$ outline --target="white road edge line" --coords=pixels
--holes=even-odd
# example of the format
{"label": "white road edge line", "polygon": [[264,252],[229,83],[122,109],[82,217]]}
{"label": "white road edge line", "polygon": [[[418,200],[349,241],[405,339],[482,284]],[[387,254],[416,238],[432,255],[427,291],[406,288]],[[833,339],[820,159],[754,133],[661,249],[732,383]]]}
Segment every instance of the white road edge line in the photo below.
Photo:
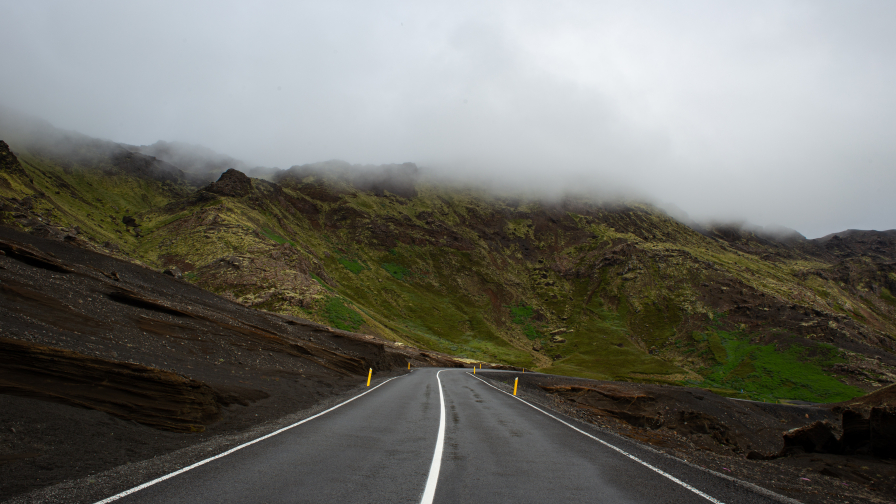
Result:
{"label": "white road edge line", "polygon": [[441,382],[439,376],[441,370],[437,372],[436,376],[439,387],[440,401],[440,422],[434,454],[428,477],[421,501],[421,504],[432,504],[434,497],[439,475],[444,444],[445,424],[445,402]]}
{"label": "white road edge line", "polygon": [[501,390],[482,379],[470,373],[465,373],[500,392],[520,401],[529,406],[580,433],[597,441],[602,444],[639,463],[665,477],[702,497],[715,504],[724,504],[723,502],[716,499],[656,467],[617,447],[582,430],[547,412],[518,397]]}
{"label": "white road edge line", "polygon": [[137,486],[102,500],[96,502],[95,504],[104,504],[112,502],[168,479],[188,471],[212,461],[226,456],[241,449],[276,435],[328,413],[373,391],[383,385],[401,376],[391,378],[376,386],[362,393],[324,411],[268,434],[250,441],[209,458],[202,460],[191,465]]}

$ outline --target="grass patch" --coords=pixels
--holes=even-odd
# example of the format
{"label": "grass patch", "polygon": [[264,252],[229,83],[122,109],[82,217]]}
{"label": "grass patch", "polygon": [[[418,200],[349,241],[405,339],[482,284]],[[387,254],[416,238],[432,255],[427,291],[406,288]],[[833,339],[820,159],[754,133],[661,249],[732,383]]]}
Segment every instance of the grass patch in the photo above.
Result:
{"label": "grass patch", "polygon": [[880,296],[884,301],[893,306],[896,306],[896,299],[888,289],[884,288],[881,291]]}
{"label": "grass patch", "polygon": [[411,274],[410,270],[402,266],[392,263],[385,263],[380,266],[390,274],[390,275],[398,280],[404,280],[405,277],[409,277]]}
{"label": "grass patch", "polygon": [[288,244],[292,246],[296,246],[293,242],[279,235],[270,229],[266,228],[262,228],[261,233],[268,238],[280,244]]}
{"label": "grass patch", "polygon": [[520,305],[516,306],[510,306],[508,307],[510,311],[512,319],[515,324],[521,325],[529,321],[533,317],[534,313],[534,308],[531,306]]}
{"label": "grass patch", "polygon": [[348,270],[356,275],[368,268],[366,268],[361,262],[351,260],[343,256],[338,258],[337,261]]}
{"label": "grass patch", "polygon": [[718,363],[723,365],[727,363],[728,361],[727,351],[723,345],[720,336],[716,333],[710,333],[707,338],[710,351],[711,351],[714,358]]}
{"label": "grass patch", "polygon": [[759,345],[750,343],[748,335],[737,332],[714,330],[708,336],[709,347],[718,364],[705,371],[702,387],[723,388],[739,391],[754,400],[773,401],[779,399],[791,399],[815,402],[836,402],[850,399],[864,394],[860,389],[847,385],[826,374],[823,369],[842,361],[836,348],[830,345],[818,344],[812,349],[798,345],[792,345],[784,351],[777,351],[775,344]]}
{"label": "grass patch", "polygon": [[[624,316],[616,312],[604,309],[597,303],[592,303],[584,310],[580,318],[569,319],[570,326],[578,326],[575,330],[562,335],[568,342],[555,347],[563,357],[540,371],[569,376],[606,380],[635,380],[644,381],[638,376],[647,375],[655,376],[680,374],[683,370],[657,357],[645,353],[628,339],[629,329],[624,321]],[[554,353],[555,349],[550,349],[547,353]]]}
{"label": "grass patch", "polygon": [[544,336],[535,328],[535,326],[530,323],[523,326],[523,332],[526,337],[531,340],[537,339]]}
{"label": "grass patch", "polygon": [[506,307],[510,310],[512,320],[515,324],[523,326],[522,329],[523,334],[530,340],[535,340],[544,336],[531,322],[531,320],[534,315],[534,309],[532,306],[520,305],[515,306],[510,306]]}
{"label": "grass patch", "polygon": [[342,330],[354,331],[360,328],[364,321],[361,315],[346,305],[342,299],[337,297],[330,297],[327,301],[324,307],[324,313],[330,325]]}
{"label": "grass patch", "polygon": [[[459,281],[467,272],[480,270],[483,266],[475,258],[444,249],[419,250],[415,246],[401,252],[401,263],[412,278],[417,278],[418,271],[432,272],[422,282],[401,281],[390,273],[381,283],[371,275],[352,276],[340,267],[331,273],[340,284],[340,291],[365,313],[404,341],[420,347],[492,362],[501,362],[528,368],[534,367],[532,357],[527,353],[515,347],[505,339],[505,329],[497,324],[488,298],[479,298],[468,289],[471,284],[459,285]],[[395,269],[401,275],[405,274],[403,270]]]}

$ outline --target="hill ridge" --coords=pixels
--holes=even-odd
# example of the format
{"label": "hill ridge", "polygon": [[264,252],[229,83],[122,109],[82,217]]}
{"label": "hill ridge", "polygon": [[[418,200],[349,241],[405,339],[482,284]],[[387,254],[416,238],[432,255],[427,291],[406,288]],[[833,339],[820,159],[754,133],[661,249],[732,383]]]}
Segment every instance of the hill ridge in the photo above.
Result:
{"label": "hill ridge", "polygon": [[[109,151],[94,152],[69,168],[57,154],[18,148],[24,174],[2,172],[3,222],[146,263],[160,270],[176,266],[188,281],[247,305],[310,319],[456,355],[585,377],[699,385],[733,395],[762,399],[843,400],[894,380],[896,325],[896,240],[891,233],[810,240],[790,235],[779,239],[746,226],[716,225],[695,230],[645,203],[588,201],[577,197],[554,201],[491,196],[481,191],[437,185],[419,179],[413,163],[332,173],[312,164],[280,172],[272,181],[249,177],[235,167],[202,188],[149,156],[137,154],[122,166]],[[791,376],[787,369],[801,369],[802,376]]]}

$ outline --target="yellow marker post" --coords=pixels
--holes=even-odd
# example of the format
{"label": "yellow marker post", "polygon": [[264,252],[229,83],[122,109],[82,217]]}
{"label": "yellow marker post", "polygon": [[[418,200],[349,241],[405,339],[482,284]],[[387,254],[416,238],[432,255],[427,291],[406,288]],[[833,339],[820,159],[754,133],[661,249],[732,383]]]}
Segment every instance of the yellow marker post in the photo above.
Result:
{"label": "yellow marker post", "polygon": [[515,379],[513,395],[517,395],[518,378]]}
{"label": "yellow marker post", "polygon": [[476,373],[476,367],[474,366],[473,371],[474,376]]}
{"label": "yellow marker post", "polygon": [[367,385],[369,388],[370,384],[372,375],[372,368],[370,368],[367,381]]}
{"label": "yellow marker post", "polygon": [[411,368],[411,365],[409,361],[408,363],[408,370],[412,369]]}

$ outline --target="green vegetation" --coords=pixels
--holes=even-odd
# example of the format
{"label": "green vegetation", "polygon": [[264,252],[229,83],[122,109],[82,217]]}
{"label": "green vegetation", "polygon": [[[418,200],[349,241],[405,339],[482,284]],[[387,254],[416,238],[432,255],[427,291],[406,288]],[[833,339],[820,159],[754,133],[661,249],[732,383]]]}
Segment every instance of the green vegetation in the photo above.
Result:
{"label": "green vegetation", "polygon": [[389,273],[393,277],[398,280],[402,280],[406,277],[410,276],[411,272],[406,268],[402,266],[392,263],[385,263],[380,266]]}
{"label": "green vegetation", "polygon": [[313,273],[309,273],[312,278],[316,281],[323,287],[326,289],[331,292],[335,292],[327,283],[322,280],[319,276],[312,272]]}
{"label": "green vegetation", "polygon": [[821,343],[816,343],[809,347],[795,344],[787,345],[783,351],[777,349],[775,344],[760,345],[750,343],[749,334],[712,329],[701,338],[708,342],[715,364],[703,371],[704,381],[698,384],[703,387],[741,391],[747,397],[755,400],[772,401],[779,399],[791,399],[815,402],[836,402],[843,401],[862,395],[862,390],[842,383],[822,370],[843,361],[836,347]]}
{"label": "green vegetation", "polygon": [[519,305],[517,306],[509,306],[512,320],[516,325],[521,325],[523,334],[530,340],[534,340],[543,337],[543,335],[535,326],[531,321],[534,315],[534,308],[531,306]]}
{"label": "green vegetation", "polygon": [[528,339],[533,340],[543,336],[535,327],[534,325],[530,324],[526,324],[523,328],[523,333]]}
{"label": "green vegetation", "polygon": [[284,238],[276,233],[270,229],[266,228],[262,228],[261,233],[268,238],[280,244],[289,244],[295,246],[293,242]]}
{"label": "green vegetation", "polygon": [[685,371],[643,351],[631,341],[629,329],[625,321],[619,314],[603,308],[594,303],[589,309],[584,310],[580,318],[572,321],[578,323],[578,329],[562,336],[568,341],[558,346],[563,348],[562,358],[542,370],[552,373],[587,378],[609,380],[648,381],[664,383],[675,382],[675,377]]}
{"label": "green vegetation", "polygon": [[534,314],[534,310],[532,306],[518,305],[520,306],[512,306],[508,307],[510,311],[513,322],[520,325],[528,322],[532,318]]}
{"label": "green vegetation", "polygon": [[348,270],[356,275],[367,269],[364,265],[357,261],[351,260],[345,257],[340,257],[336,260]]}
{"label": "green vegetation", "polygon": [[[452,264],[463,257],[439,249],[424,251],[410,249],[402,253],[402,261],[409,265],[390,270],[384,267],[366,271],[356,277],[350,276],[345,269],[332,271],[341,286],[340,291],[357,306],[363,306],[366,314],[382,326],[380,333],[390,334],[397,339],[411,344],[460,356],[495,362],[502,362],[533,368],[532,356],[509,343],[498,325],[494,321],[487,301],[473,299],[463,285],[464,278],[452,269],[432,267],[434,263]],[[412,271],[432,271],[431,275],[416,275],[414,283],[406,281]],[[436,286],[452,286],[441,290]]]}
{"label": "green vegetation", "polygon": [[896,297],[894,297],[888,289],[884,288],[881,291],[880,297],[890,305],[896,306]]}
{"label": "green vegetation", "polygon": [[345,305],[344,301],[340,298],[336,297],[329,297],[324,306],[324,313],[331,326],[342,330],[353,331],[357,330],[364,322],[363,318],[357,312]]}

